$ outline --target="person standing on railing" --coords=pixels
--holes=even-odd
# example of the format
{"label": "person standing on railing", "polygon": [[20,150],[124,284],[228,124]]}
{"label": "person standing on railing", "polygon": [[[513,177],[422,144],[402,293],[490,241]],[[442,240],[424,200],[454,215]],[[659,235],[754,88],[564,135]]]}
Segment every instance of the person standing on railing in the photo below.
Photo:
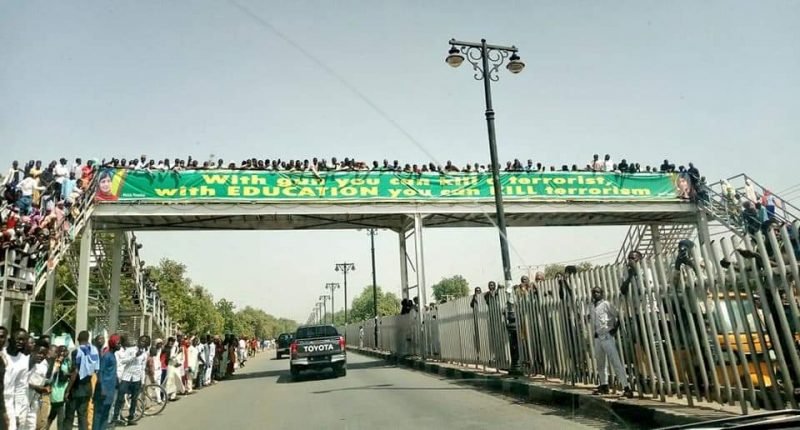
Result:
{"label": "person standing on railing", "polygon": [[632,398],[633,394],[627,379],[627,375],[615,342],[615,337],[620,325],[617,311],[612,304],[603,298],[603,290],[599,287],[593,287],[592,292],[593,306],[591,310],[591,326],[593,331],[595,351],[599,378],[599,385],[593,394],[598,395],[609,394],[607,363],[610,362],[615,375],[623,386],[623,395],[627,398]]}
{"label": "person standing on railing", "polygon": [[474,336],[473,340],[475,349],[477,356],[479,362],[481,358],[480,337],[478,314],[479,312],[479,298],[482,294],[482,291],[480,287],[475,287],[473,295],[470,302],[470,306],[472,310],[473,316],[473,326]]}

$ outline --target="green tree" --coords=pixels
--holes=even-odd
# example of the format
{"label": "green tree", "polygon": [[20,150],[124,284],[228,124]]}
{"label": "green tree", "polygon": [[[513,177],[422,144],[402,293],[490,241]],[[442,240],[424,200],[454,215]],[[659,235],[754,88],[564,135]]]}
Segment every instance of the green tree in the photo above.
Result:
{"label": "green tree", "polygon": [[469,293],[469,285],[467,280],[460,275],[455,275],[448,278],[443,278],[437,283],[432,286],[433,295],[436,301],[441,301],[444,299],[450,300],[456,298],[467,296]]}
{"label": "green tree", "polygon": [[[564,272],[566,266],[562,264],[550,264],[545,266],[544,273],[545,279],[551,279],[555,278],[556,274]],[[593,264],[589,262],[581,262],[576,265],[578,272],[582,272],[591,269],[593,266]]]}
{"label": "green tree", "polygon": [[[351,322],[364,320],[373,318],[374,314],[373,293],[373,289],[371,285],[367,285],[358,296],[354,298],[351,307],[349,318]],[[384,292],[379,285],[377,288],[378,315],[382,316],[387,316],[399,314],[400,310],[400,302],[397,296],[390,292]]]}

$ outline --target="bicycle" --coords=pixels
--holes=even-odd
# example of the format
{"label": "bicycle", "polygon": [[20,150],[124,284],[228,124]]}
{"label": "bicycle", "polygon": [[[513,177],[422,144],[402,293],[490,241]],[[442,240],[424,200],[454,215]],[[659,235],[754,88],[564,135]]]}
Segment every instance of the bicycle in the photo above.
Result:
{"label": "bicycle", "polygon": [[[134,414],[133,421],[138,422],[144,416],[152,416],[160,414],[165,408],[167,403],[167,396],[166,389],[162,386],[158,384],[148,384],[143,386],[138,398],[137,399],[137,405]],[[121,411],[128,411],[130,407],[130,396],[126,394],[124,406]]]}

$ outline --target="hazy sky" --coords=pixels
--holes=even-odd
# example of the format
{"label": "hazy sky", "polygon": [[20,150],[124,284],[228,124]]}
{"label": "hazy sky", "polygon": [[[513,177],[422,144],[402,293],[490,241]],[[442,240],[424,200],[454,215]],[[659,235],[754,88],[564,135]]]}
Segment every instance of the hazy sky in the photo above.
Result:
{"label": "hazy sky", "polygon": [[[516,45],[527,67],[519,76],[504,72],[493,87],[500,158],[529,158],[549,164],[585,164],[594,152],[656,166],[664,157],[681,164],[692,160],[711,181],[745,171],[778,192],[796,185],[795,168],[800,150],[800,1],[639,1],[429,2],[310,1],[72,2],[1,1],[0,5],[0,166],[32,158],[137,156],[206,158],[210,153],[228,159],[351,156],[367,160],[388,158],[411,162],[488,161],[482,87],[466,66],[455,70],[444,64],[450,38]],[[364,231],[315,232],[210,232],[142,233],[143,255],[150,264],[165,256],[187,263],[192,278],[217,296],[262,308],[273,314],[305,320],[327,281],[341,281],[333,262],[351,260],[358,267],[349,280],[351,298],[370,283],[369,240]],[[427,230],[425,238],[428,283],[459,272],[475,285],[502,278],[497,235],[492,229]],[[512,228],[513,266],[541,264],[601,255],[597,263],[615,257],[626,228]],[[396,234],[385,230],[376,237],[378,284],[399,294],[399,259]]]}

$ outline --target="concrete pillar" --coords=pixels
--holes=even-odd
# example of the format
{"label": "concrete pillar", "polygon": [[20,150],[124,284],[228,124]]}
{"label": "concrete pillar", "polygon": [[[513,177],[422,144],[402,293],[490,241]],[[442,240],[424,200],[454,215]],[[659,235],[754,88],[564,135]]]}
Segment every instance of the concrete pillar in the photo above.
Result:
{"label": "concrete pillar", "polygon": [[423,230],[423,216],[419,214],[414,214],[415,242],[415,252],[417,284],[417,292],[419,296],[420,304],[420,308],[424,307],[427,302],[426,296],[425,275],[423,243],[423,238],[422,234]]}
{"label": "concrete pillar", "polygon": [[426,334],[427,331],[423,324],[423,318],[424,308],[427,304],[426,293],[426,287],[423,245],[423,217],[418,213],[414,215],[415,241],[415,251],[417,286],[417,291],[419,298],[419,310],[417,313],[417,322],[418,326],[417,337],[418,341],[416,346],[418,354],[424,359],[426,358],[426,347],[427,343]]}
{"label": "concrete pillar", "polygon": [[56,272],[55,268],[47,274],[47,280],[45,288],[45,297],[43,321],[43,333],[47,334],[51,334],[54,318],[55,290]]}
{"label": "concrete pillar", "polygon": [[111,281],[109,299],[108,329],[109,333],[116,333],[118,329],[119,321],[120,293],[120,282],[122,262],[122,252],[125,245],[125,234],[122,232],[115,232],[111,252]]}
{"label": "concrete pillar", "polygon": [[89,286],[91,269],[90,265],[92,249],[93,235],[93,223],[90,217],[86,222],[81,238],[80,249],[76,312],[76,323],[75,325],[76,333],[84,330],[88,330],[89,298]]}
{"label": "concrete pillar", "polygon": [[2,289],[0,296],[0,321],[4,327],[11,328],[10,320],[11,312],[9,311],[10,303],[5,300],[8,286],[8,278],[10,275],[10,263],[13,255],[7,248],[5,251],[3,266]]}
{"label": "concrete pillar", "polygon": [[[654,249],[655,254],[660,258],[663,250],[662,245],[659,224],[651,224],[649,228],[651,229],[651,235],[653,243]],[[624,257],[627,258],[627,256]]]}
{"label": "concrete pillar", "polygon": [[704,211],[700,211],[698,215],[697,222],[699,244],[701,247],[705,246],[710,245],[710,235],[707,215]]}
{"label": "concrete pillar", "polygon": [[30,320],[30,314],[32,298],[31,295],[26,295],[22,305],[22,309],[20,322],[21,328],[26,329],[24,330],[29,330]]}
{"label": "concrete pillar", "polygon": [[399,245],[400,267],[400,271],[401,293],[403,299],[409,299],[408,270],[406,238],[406,233],[404,229],[399,232]]}

